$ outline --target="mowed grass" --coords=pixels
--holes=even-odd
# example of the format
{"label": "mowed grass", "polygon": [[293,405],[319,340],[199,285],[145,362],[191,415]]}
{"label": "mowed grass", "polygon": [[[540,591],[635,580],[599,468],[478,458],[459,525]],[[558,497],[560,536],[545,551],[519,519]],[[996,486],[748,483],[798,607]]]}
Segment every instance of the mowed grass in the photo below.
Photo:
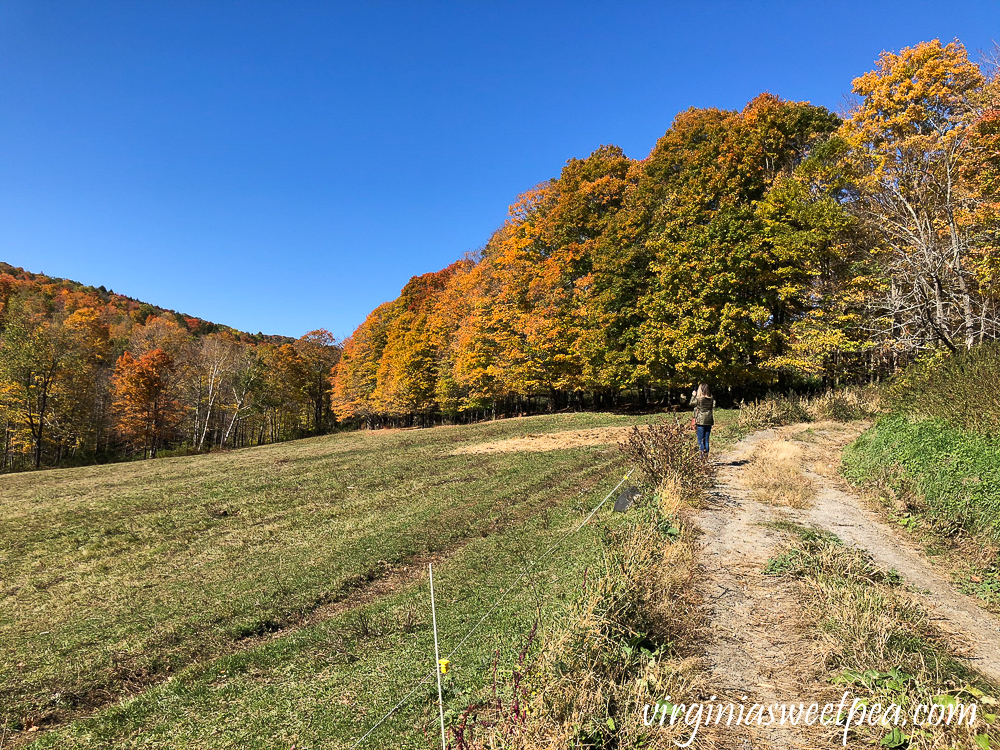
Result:
{"label": "mowed grass", "polygon": [[[292,742],[343,746],[388,704],[429,664],[425,583],[418,581],[368,606],[365,616],[349,611],[308,627],[295,627],[309,614],[383,573],[389,565],[441,550],[442,635],[454,645],[531,560],[613,486],[619,455],[610,445],[545,452],[448,456],[456,447],[529,434],[632,424],[650,419],[584,413],[511,420],[474,426],[338,435],[223,454],[0,477],[0,687],[3,730],[54,747],[278,747]],[[452,678],[475,681],[489,675],[495,648],[510,652],[536,615],[577,586],[594,553],[585,533],[529,579],[522,595],[510,597],[467,648],[468,659]],[[397,747],[422,746],[423,701],[412,705],[372,737]],[[32,732],[96,711],[96,717],[36,735]]]}

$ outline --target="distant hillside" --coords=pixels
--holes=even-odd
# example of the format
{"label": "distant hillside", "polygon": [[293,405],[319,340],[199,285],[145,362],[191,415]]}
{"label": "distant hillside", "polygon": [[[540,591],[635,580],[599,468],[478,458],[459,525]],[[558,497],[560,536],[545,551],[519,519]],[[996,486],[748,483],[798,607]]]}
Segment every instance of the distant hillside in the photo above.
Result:
{"label": "distant hillside", "polygon": [[335,424],[329,406],[329,376],[341,352],[329,331],[315,330],[298,339],[249,333],[70,280],[34,273],[0,262],[0,470],[85,463],[139,456],[153,457],[164,450],[202,451],[215,447],[236,447],[272,442],[328,431]]}
{"label": "distant hillside", "polygon": [[151,316],[172,319],[195,336],[225,331],[241,339],[249,338],[255,341],[281,344],[294,341],[291,337],[259,333],[253,334],[152,304],[109,290],[103,286],[94,287],[71,280],[28,271],[0,261],[0,302],[4,302],[15,289],[22,292],[33,293],[52,299],[60,292],[77,293],[92,296],[96,302],[113,307],[140,323],[144,323]]}

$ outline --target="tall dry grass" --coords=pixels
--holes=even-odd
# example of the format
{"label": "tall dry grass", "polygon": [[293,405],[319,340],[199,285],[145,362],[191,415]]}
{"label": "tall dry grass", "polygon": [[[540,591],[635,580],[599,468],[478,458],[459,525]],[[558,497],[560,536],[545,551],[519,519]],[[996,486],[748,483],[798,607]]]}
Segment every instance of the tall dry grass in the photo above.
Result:
{"label": "tall dry grass", "polygon": [[840,422],[848,422],[874,418],[880,411],[880,398],[878,390],[873,387],[851,387],[826,392],[813,396],[804,396],[792,393],[786,395],[772,394],[762,399],[740,404],[740,412],[734,428],[738,435],[742,436],[765,429],[799,423],[828,420]]}
{"label": "tall dry grass", "polygon": [[696,662],[686,656],[696,618],[692,584],[694,551],[690,529],[681,519],[684,493],[675,478],[663,481],[653,504],[642,510],[642,519],[608,533],[606,569],[549,640],[541,654],[539,674],[541,689],[535,695],[524,730],[509,747],[519,749],[574,746],[671,748],[681,729],[646,728],[641,720],[643,707],[669,695],[691,694],[700,680]]}
{"label": "tall dry grass", "polygon": [[941,350],[931,353],[893,378],[885,389],[887,402],[893,410],[919,418],[943,420],[952,426],[976,433],[996,436],[1000,434],[1000,391],[994,386],[1000,379],[1000,342],[992,342],[954,353]]}

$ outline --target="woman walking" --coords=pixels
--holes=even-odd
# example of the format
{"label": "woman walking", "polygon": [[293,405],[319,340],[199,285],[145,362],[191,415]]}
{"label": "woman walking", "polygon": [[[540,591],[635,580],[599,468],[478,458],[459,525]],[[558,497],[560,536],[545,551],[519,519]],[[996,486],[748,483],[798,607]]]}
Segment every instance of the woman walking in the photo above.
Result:
{"label": "woman walking", "polygon": [[709,439],[711,430],[714,423],[714,402],[708,383],[700,383],[695,394],[694,405],[694,419],[699,449],[703,457],[707,459],[709,452]]}

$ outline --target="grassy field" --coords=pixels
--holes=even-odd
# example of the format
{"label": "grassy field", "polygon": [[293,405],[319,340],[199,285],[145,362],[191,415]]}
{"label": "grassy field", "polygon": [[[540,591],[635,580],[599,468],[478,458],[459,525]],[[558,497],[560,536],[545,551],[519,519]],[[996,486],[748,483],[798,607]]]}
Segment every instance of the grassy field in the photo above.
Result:
{"label": "grassy field", "polygon": [[[0,687],[3,695],[0,744],[33,740],[36,747],[348,747],[432,666],[426,578],[413,575],[359,610],[339,611],[331,605],[404,562],[434,558],[443,647],[449,651],[536,555],[580,519],[618,480],[622,467],[613,446],[587,446],[553,451],[449,455],[462,446],[534,434],[632,424],[650,419],[580,413],[512,420],[465,427],[343,434],[230,453],[0,477]],[[466,693],[492,679],[495,654],[501,678],[539,612],[544,620],[574,595],[598,554],[587,529],[525,580],[457,656],[448,680],[449,706],[458,709]],[[424,747],[423,727],[432,725],[430,684],[366,742],[365,747]]]}

